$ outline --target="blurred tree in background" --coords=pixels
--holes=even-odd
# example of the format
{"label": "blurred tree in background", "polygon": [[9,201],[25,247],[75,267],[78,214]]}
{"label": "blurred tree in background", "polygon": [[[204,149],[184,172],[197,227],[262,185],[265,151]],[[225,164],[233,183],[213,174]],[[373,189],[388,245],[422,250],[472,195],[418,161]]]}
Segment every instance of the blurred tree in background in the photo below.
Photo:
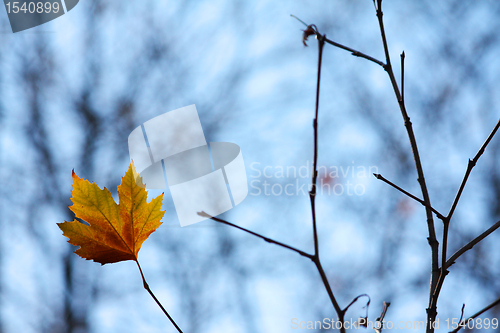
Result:
{"label": "blurred tree in background", "polygon": [[[0,332],[98,333],[103,332],[174,332],[172,326],[142,288],[140,275],[132,262],[102,266],[78,258],[55,224],[70,219],[71,170],[116,194],[116,187],[129,163],[127,137],[135,127],[162,113],[196,103],[207,141],[232,141],[241,147],[251,191],[243,203],[223,215],[227,220],[309,252],[313,245],[307,185],[310,181],[317,50],[314,40],[307,49],[301,44],[302,27],[290,14],[318,27],[329,38],[381,59],[383,51],[372,1],[285,2],[259,1],[84,1],[56,21],[12,35],[6,15],[1,14],[0,57]],[[370,320],[376,319],[384,301],[392,302],[385,320],[425,320],[430,270],[430,255],[424,209],[368,174],[369,166],[414,194],[420,194],[408,139],[389,81],[382,68],[327,45],[324,51],[319,126],[319,166],[346,171],[335,177],[323,172],[318,180],[345,191],[320,195],[316,203],[322,261],[335,294],[343,307],[362,292],[371,295]],[[387,36],[393,59],[405,50],[405,95],[408,112],[412,120],[433,205],[439,211],[447,211],[462,179],[468,158],[472,158],[499,118],[500,39],[500,2],[440,1],[386,2],[384,10]],[[209,220],[181,229],[167,188],[164,203],[164,223],[143,247],[139,258],[152,289],[185,332],[291,332],[291,318],[307,321],[336,317],[313,263],[295,254]],[[500,296],[500,256],[498,231],[460,258],[451,268],[438,303],[439,318],[459,318],[463,302],[466,317]],[[500,139],[495,137],[472,173],[450,228],[450,254],[500,219]],[[280,167],[309,170],[306,176],[278,174]],[[363,194],[347,194],[349,184],[362,184]],[[293,196],[270,191],[291,184]],[[360,305],[349,310],[348,318],[365,314]],[[484,316],[500,318],[498,307]]]}

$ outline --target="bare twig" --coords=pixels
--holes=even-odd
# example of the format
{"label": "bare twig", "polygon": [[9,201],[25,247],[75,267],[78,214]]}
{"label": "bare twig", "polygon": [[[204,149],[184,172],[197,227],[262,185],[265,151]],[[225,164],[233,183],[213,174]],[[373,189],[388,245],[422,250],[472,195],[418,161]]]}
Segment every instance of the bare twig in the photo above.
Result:
{"label": "bare twig", "polygon": [[386,313],[391,303],[389,302],[383,302],[383,304],[384,306],[380,315],[379,318],[377,318],[375,322],[380,324],[376,326],[381,326],[379,327],[375,327],[374,329],[376,333],[381,333],[383,328],[383,324]]}
{"label": "bare twig", "polygon": [[451,256],[446,262],[446,266],[447,268],[454,264],[457,259],[466,252],[474,247],[474,246],[493,232],[500,227],[500,220],[499,220],[489,228],[481,234],[462,247]]}
{"label": "bare twig", "polygon": [[331,40],[327,39],[325,41],[330,44],[337,47],[345,50],[351,52],[352,55],[366,59],[379,65],[380,66],[385,67],[385,64],[381,61],[374,58],[361,52]]}
{"label": "bare twig", "polygon": [[368,315],[368,308],[371,302],[371,299],[369,295],[367,294],[361,294],[354,298],[349,305],[348,305],[342,310],[345,312],[355,303],[356,303],[359,298],[363,297],[367,297],[368,299],[367,303],[366,304],[363,308],[366,308],[366,318]]}
{"label": "bare twig", "polygon": [[404,105],[404,90],[404,64],[405,54],[404,50],[401,54],[401,100]]}
{"label": "bare twig", "polygon": [[[375,63],[381,67],[385,67],[385,65],[382,61],[378,60],[375,58],[356,50],[336,42],[329,39],[324,36],[323,37],[325,42],[341,49],[345,50],[349,52],[354,56],[360,57]],[[308,27],[311,26],[307,24],[294,15],[290,15],[299,21],[306,26]],[[319,32],[315,31],[317,38],[321,37],[320,36]]]}
{"label": "bare twig", "polygon": [[[422,200],[408,192],[388,180],[381,175],[379,174],[374,174],[376,173],[372,174],[378,179],[381,180],[386,183],[398,190],[404,194],[418,202],[424,206],[426,206],[426,203]],[[432,207],[430,207],[431,209],[436,215],[439,219],[443,220],[446,218],[445,217]]]}
{"label": "bare twig", "polygon": [[448,238],[450,219],[448,215],[443,221],[442,247],[441,260],[441,264],[440,273],[437,284],[432,295],[430,304],[431,304],[430,308],[436,308],[439,295],[445,278],[449,272],[447,269],[446,261],[447,257],[447,250]]}
{"label": "bare twig", "polygon": [[149,286],[146,281],[140,265],[138,261],[136,259],[135,261],[138,267],[143,281],[143,285],[144,287],[152,297],[161,309],[171,322],[177,330],[180,333],[182,333],[182,331],[165,309],[156,297],[149,287]]}
{"label": "bare twig", "polygon": [[210,215],[204,212],[199,212],[198,215],[210,218],[215,221],[231,226],[255,236],[264,240],[269,243],[275,244],[293,251],[313,261],[315,264],[329,296],[336,311],[339,316],[339,320],[343,323],[343,317],[344,312],[342,311],[335,298],[325,273],[319,260],[317,255],[312,255],[288,245],[285,244],[266,237],[254,232],[219,218],[210,216]]}
{"label": "bare twig", "polygon": [[464,303],[461,309],[461,316],[458,322],[460,323],[460,321],[461,323],[464,315],[465,303]]}
{"label": "bare twig", "polygon": [[311,260],[313,260],[314,256],[310,254],[283,243],[279,242],[249,230],[239,226],[232,223],[216,217],[212,217],[212,216],[204,212],[199,212],[198,215],[209,218],[213,220],[238,229],[246,232],[259,238],[260,238],[269,243],[275,244],[293,251]]}
{"label": "bare twig", "polygon": [[[427,333],[434,332],[433,324],[437,315],[437,302],[441,288],[448,273],[447,268],[453,264],[456,259],[499,227],[500,221],[460,249],[447,260],[447,248],[449,224],[469,176],[473,168],[500,126],[500,119],[474,158],[470,160],[465,175],[447,216],[445,217],[436,210],[431,205],[416,141],[411,122],[406,110],[404,96],[404,65],[405,53],[401,53],[401,91],[399,90],[391,64],[383,20],[382,0],[374,0],[386,61],[385,64],[381,61],[351,48],[325,38],[315,28],[310,34],[315,33],[318,39],[323,38],[325,42],[350,52],[354,55],[367,59],[383,67],[388,74],[401,111],[410,142],[420,185],[423,196],[422,200],[402,189],[379,175],[375,174],[377,178],[382,180],[423,205],[425,205],[428,229],[428,240],[431,250],[431,274],[429,298],[429,306],[427,310]],[[443,234],[441,258],[441,267],[439,267],[438,257],[439,243],[436,238],[435,228],[432,213],[435,213],[437,217],[443,221]],[[314,125],[316,132],[317,119],[315,119]],[[316,174],[313,174],[313,186]],[[313,211],[313,224],[315,227],[314,216]],[[301,22],[307,26],[304,22],[297,18]]]}
{"label": "bare twig", "polygon": [[315,117],[313,121],[314,135],[314,145],[313,170],[311,188],[309,192],[311,207],[314,244],[314,255],[313,260],[316,265],[328,294],[338,316],[338,320],[342,323],[340,330],[341,333],[345,333],[344,318],[345,310],[341,309],[334,295],[328,280],[320,262],[319,251],[319,245],[317,233],[316,211],[315,206],[316,191],[318,171],[317,170],[318,148],[318,124],[319,104],[320,82],[321,77],[322,55],[326,36],[319,34],[316,29],[316,34],[318,41],[318,46],[319,50],[318,55],[318,66],[316,92]]}
{"label": "bare twig", "polygon": [[314,246],[314,255],[311,255],[287,245],[273,240],[218,218],[210,216],[204,212],[197,213],[202,216],[209,217],[214,220],[237,228],[258,237],[263,239],[268,242],[276,244],[296,252],[312,260],[315,264],[335,310],[338,316],[339,320],[342,324],[340,330],[341,333],[345,333],[344,320],[345,310],[341,309],[334,295],[319,258],[319,249],[317,228],[316,217],[315,202],[318,171],[317,172],[318,149],[318,125],[319,103],[319,97],[321,77],[322,57],[324,45],[327,40],[325,36],[320,34],[315,25],[308,25],[296,17],[291,15],[308,27],[303,34],[303,42],[307,47],[306,41],[308,36],[315,34],[318,41],[319,52],[318,57],[318,66],[316,92],[315,115],[313,122],[314,134],[314,147],[313,166],[312,183],[309,193],[311,205]]}
{"label": "bare twig", "polygon": [[309,25],[303,21],[296,16],[292,14],[290,16],[296,19],[307,27]]}
{"label": "bare twig", "polygon": [[449,224],[459,200],[464,189],[469,176],[472,170],[480,157],[484,152],[487,146],[497,131],[500,126],[500,120],[499,120],[473,159],[469,161],[467,169],[461,184],[447,216],[443,221],[444,226],[443,231],[442,261],[439,279],[431,298],[430,307],[431,309],[436,307],[439,294],[445,278],[448,273],[447,268],[462,254],[473,247],[476,244],[486,237],[499,227],[496,224],[467,244],[454,254],[450,260],[446,260],[447,256],[447,248]]}
{"label": "bare twig", "polygon": [[483,153],[489,143],[493,137],[496,133],[500,126],[500,119],[491,132],[488,137],[479,150],[476,155],[471,161],[469,158],[467,169],[461,184],[448,214],[448,218],[451,219],[462,193],[469,176],[472,170]]}
{"label": "bare twig", "polygon": [[472,320],[479,316],[485,312],[499,304],[500,304],[500,298],[498,298],[487,306],[473,315],[471,316],[467,319],[463,321],[460,321],[458,327],[448,333],[455,333],[457,332],[468,324],[470,320]]}
{"label": "bare twig", "polygon": [[433,325],[428,324],[434,322],[437,315],[437,310],[435,302],[433,304],[434,295],[434,291],[437,284],[438,277],[440,273],[438,261],[438,243],[436,236],[430,200],[426,184],[423,170],[415,137],[410,119],[407,113],[404,101],[401,96],[393,71],[391,64],[389,51],[386,38],[383,20],[382,4],[382,0],[377,0],[376,6],[376,12],[379,24],[386,61],[384,68],[388,74],[402,114],[412,149],[413,155],[418,176],[418,181],[420,185],[425,205],[429,237],[428,241],[431,248],[431,275],[429,299],[429,307],[427,310],[427,333],[434,332]]}
{"label": "bare twig", "polygon": [[342,324],[340,331],[341,333],[345,333],[344,321],[344,317],[345,313],[340,307],[334,295],[328,280],[320,262],[318,258],[318,256],[314,256],[313,260],[317,268],[323,283],[332,303],[337,314],[339,319],[338,319]]}
{"label": "bare twig", "polygon": [[[325,38],[326,42],[332,45],[350,52],[354,55],[364,58],[377,64],[383,67],[388,74],[397,100],[401,111],[410,142],[418,176],[418,181],[420,185],[423,197],[424,204],[426,211],[428,230],[429,235],[428,240],[431,250],[431,276],[429,297],[428,322],[434,322],[437,314],[435,303],[433,305],[434,293],[438,284],[438,280],[440,273],[438,259],[438,250],[439,244],[436,238],[435,228],[432,214],[433,212],[426,184],[425,179],[416,141],[411,122],[406,110],[405,104],[397,84],[392,67],[386,38],[383,20],[382,4],[382,0],[376,0],[375,6],[381,34],[386,61],[385,64],[381,61],[355,50],[338,43],[329,40]],[[427,332],[429,333],[433,332],[432,325],[429,325]],[[322,36],[316,31],[317,36]]]}
{"label": "bare twig", "polygon": [[314,250],[315,256],[319,256],[318,243],[316,220],[315,203],[317,180],[318,171],[317,170],[318,148],[318,124],[319,104],[320,82],[321,74],[322,56],[324,45],[325,40],[325,36],[319,35],[318,42],[319,49],[318,62],[317,82],[316,89],[315,117],[313,121],[314,135],[314,145],[313,168],[311,190],[309,191],[309,195],[311,204],[312,218],[313,231],[314,241]]}

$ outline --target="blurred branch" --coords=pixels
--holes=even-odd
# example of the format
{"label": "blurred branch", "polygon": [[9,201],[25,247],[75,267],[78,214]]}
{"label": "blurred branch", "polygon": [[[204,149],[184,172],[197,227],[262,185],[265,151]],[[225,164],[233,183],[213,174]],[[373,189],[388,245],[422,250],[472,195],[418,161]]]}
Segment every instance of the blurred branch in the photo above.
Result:
{"label": "blurred branch", "polygon": [[460,323],[457,328],[452,331],[448,332],[451,333],[455,333],[457,332],[468,324],[469,321],[474,319],[482,314],[487,311],[499,304],[500,304],[500,298],[499,298],[493,302],[467,319],[463,321],[460,321]]}
{"label": "blurred branch", "polygon": [[[425,206],[426,206],[426,203],[422,200],[408,192],[388,180],[381,175],[379,174],[374,174],[376,173],[372,174],[378,179],[388,184],[401,192],[411,198]],[[443,220],[446,218],[431,206],[430,208],[436,215],[439,219]]]}
{"label": "blurred branch", "polygon": [[447,268],[454,264],[457,259],[463,254],[474,247],[474,246],[500,227],[500,220],[497,222],[484,232],[472,240],[457,251],[446,261],[446,268]]}

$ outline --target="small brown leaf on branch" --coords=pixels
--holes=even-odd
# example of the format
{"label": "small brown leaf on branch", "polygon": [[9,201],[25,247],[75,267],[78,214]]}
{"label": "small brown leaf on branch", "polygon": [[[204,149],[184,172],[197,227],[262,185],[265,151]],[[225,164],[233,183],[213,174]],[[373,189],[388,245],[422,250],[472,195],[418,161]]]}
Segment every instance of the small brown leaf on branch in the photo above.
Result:
{"label": "small brown leaf on branch", "polygon": [[161,224],[161,219],[165,213],[161,210],[163,194],[155,198],[147,204],[147,193],[140,177],[136,178],[136,173],[133,161],[118,187],[119,205],[115,202],[107,188],[101,190],[97,185],[79,177],[73,172],[73,182],[72,199],[73,205],[69,207],[74,213],[76,217],[86,221],[90,226],[82,223],[75,219],[73,222],[58,223],[59,228],[63,231],[63,235],[69,238],[68,242],[81,247],[74,252],[83,258],[104,264],[128,260],[137,261],[137,256],[142,244]]}
{"label": "small brown leaf on branch", "polygon": [[309,36],[317,34],[316,33],[316,29],[315,31],[316,26],[314,25],[309,25],[306,30],[303,30],[303,35],[302,37],[303,43],[305,46],[309,46],[306,43],[307,40]]}

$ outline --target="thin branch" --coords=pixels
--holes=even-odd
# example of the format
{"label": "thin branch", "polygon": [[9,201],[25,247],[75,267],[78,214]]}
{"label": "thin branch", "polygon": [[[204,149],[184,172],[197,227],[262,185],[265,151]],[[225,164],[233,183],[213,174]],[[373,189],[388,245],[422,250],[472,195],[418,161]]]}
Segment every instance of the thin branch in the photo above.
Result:
{"label": "thin branch", "polygon": [[[377,179],[381,180],[411,198],[418,202],[424,206],[426,206],[426,203],[422,200],[408,192],[388,180],[381,175],[375,173],[373,174]],[[430,208],[436,215],[439,219],[443,220],[446,218],[431,206]]]}
{"label": "thin branch", "polygon": [[138,267],[143,281],[143,285],[144,287],[149,293],[161,309],[171,322],[177,330],[180,333],[182,333],[182,331],[165,309],[153,293],[149,287],[149,286],[146,281],[140,265],[137,259],[135,261]]}
{"label": "thin branch", "polygon": [[[266,237],[254,232],[219,218],[210,216],[210,215],[204,212],[199,212],[198,215],[209,218],[217,222],[219,222],[246,232],[257,237],[262,239],[269,243],[275,244],[293,251],[313,261],[317,268],[328,294],[337,313],[338,314],[343,313],[335,298],[332,291],[325,273],[319,261],[317,256],[309,254],[305,252],[285,244]],[[343,323],[343,316],[342,321]]]}
{"label": "thin branch", "polygon": [[455,333],[457,332],[468,324],[469,321],[474,319],[482,314],[487,311],[499,304],[500,304],[500,297],[493,302],[478,312],[471,316],[467,319],[459,324],[457,328],[452,331],[448,332],[451,333]]}
{"label": "thin branch", "polygon": [[[434,318],[437,316],[437,302],[443,283],[444,285],[444,280],[449,271],[442,267],[438,270],[439,276],[434,289],[431,289],[431,294],[430,303],[429,310],[428,308],[427,311],[428,315],[430,313],[430,309],[434,309],[435,313]],[[428,323],[428,330],[430,326],[433,330],[434,327]],[[433,321],[432,319],[431,323],[434,323],[434,319]]]}
{"label": "thin branch", "polygon": [[443,235],[442,248],[441,269],[441,274],[443,277],[448,273],[446,272],[447,266],[446,264],[447,260],[447,249],[448,237],[450,220],[448,216],[447,218],[443,220]]}
{"label": "thin branch", "polygon": [[325,39],[326,42],[332,45],[350,52],[354,56],[360,57],[368,60],[375,63],[381,67],[385,67],[385,64],[381,61],[374,58],[361,52],[331,40],[327,39]]}
{"label": "thin branch", "polygon": [[[480,157],[484,152],[487,146],[497,131],[500,126],[500,120],[499,120],[490,134],[479,150],[474,159],[469,161],[467,169],[461,184],[447,216],[443,221],[444,224],[443,235],[442,260],[441,271],[436,287],[431,298],[430,307],[431,309],[436,308],[438,297],[445,278],[448,273],[447,267],[449,267],[448,263],[452,264],[459,256],[471,248],[480,241],[486,237],[497,228],[495,225],[490,228],[458,251],[457,252],[458,255],[455,258],[455,253],[450,259],[454,258],[455,259],[446,261],[447,255],[447,248],[449,224],[459,200],[464,189],[469,176],[472,170]],[[464,252],[459,253],[460,251]]]}
{"label": "thin branch", "polygon": [[472,240],[457,251],[446,261],[446,267],[449,267],[454,264],[457,259],[466,252],[474,247],[474,246],[500,227],[500,220],[497,222],[484,232]]}
{"label": "thin branch", "polygon": [[319,104],[320,82],[321,77],[322,57],[324,45],[327,36],[319,34],[315,29],[318,42],[318,46],[319,50],[318,55],[318,66],[316,92],[315,117],[313,121],[314,135],[314,145],[313,168],[311,189],[309,192],[311,207],[314,244],[314,255],[313,260],[317,268],[332,303],[338,316],[338,320],[342,323],[340,330],[341,333],[345,333],[344,318],[345,311],[342,311],[334,295],[328,280],[320,262],[319,253],[319,248],[317,230],[316,212],[315,205],[316,191],[318,171],[317,170],[318,148],[318,126]]}
{"label": "thin branch", "polygon": [[262,239],[267,242],[270,243],[280,246],[293,251],[311,260],[313,260],[314,256],[310,254],[293,247],[266,237],[254,232],[239,226],[232,223],[216,217],[213,217],[208,214],[204,212],[199,212],[198,215],[209,218],[217,222],[222,223],[226,225],[231,226],[238,229],[246,232],[257,237]]}
{"label": "thin branch", "polygon": [[460,323],[460,321],[461,323],[464,315],[465,303],[464,303],[461,309],[461,316],[458,322]]}
{"label": "thin branch", "polygon": [[344,320],[344,316],[345,312],[341,309],[334,295],[328,280],[320,262],[317,256],[315,256],[313,260],[316,266],[321,277],[323,283],[326,289],[331,301],[338,316],[339,320],[342,324],[340,331],[341,333],[345,333]]}
{"label": "thin branch", "polygon": [[404,105],[404,103],[404,67],[405,53],[404,50],[401,54],[401,100]]}
{"label": "thin branch", "polygon": [[290,16],[296,19],[307,27],[308,27],[308,24],[303,21],[296,16],[292,14]]}
{"label": "thin branch", "polygon": [[427,310],[427,333],[433,333],[432,325],[437,315],[437,311],[435,303],[433,303],[434,297],[434,291],[437,284],[438,276],[440,272],[438,261],[438,242],[436,238],[435,228],[432,213],[431,204],[426,184],[423,170],[416,141],[411,122],[406,110],[405,104],[402,98],[392,69],[383,20],[382,4],[382,0],[377,0],[376,8],[376,12],[379,24],[386,60],[386,64],[384,68],[388,74],[401,111],[410,142],[418,176],[418,181],[420,185],[425,205],[429,237],[428,241],[431,248],[431,275],[429,299],[429,307]]}
{"label": "thin branch", "polygon": [[367,310],[367,314],[368,316],[368,308],[371,302],[371,299],[369,295],[367,294],[362,294],[360,295],[359,295],[352,300],[350,304],[343,309],[344,312],[348,312],[346,311],[355,303],[356,303],[359,298],[363,297],[367,297],[368,299],[368,301],[364,308],[366,308]]}
{"label": "thin branch", "polygon": [[377,0],[376,11],[377,16],[382,39],[383,45],[386,61],[386,65],[387,67],[391,67],[390,56],[388,47],[387,42],[383,20],[382,4],[382,0]]}
{"label": "thin branch", "polygon": [[345,333],[344,320],[345,310],[342,310],[337,302],[325,273],[321,264],[319,256],[319,250],[315,203],[315,199],[317,192],[317,179],[318,173],[317,169],[318,151],[318,125],[319,103],[319,99],[321,76],[322,58],[324,45],[327,40],[325,35],[321,35],[315,25],[309,25],[292,15],[294,17],[307,27],[303,34],[303,42],[305,46],[307,46],[306,41],[308,36],[315,34],[318,41],[318,46],[319,50],[318,57],[318,66],[316,92],[315,115],[313,120],[314,136],[314,145],[313,168],[311,187],[309,194],[311,206],[314,247],[314,254],[311,259],[312,259],[316,266],[335,310],[338,316],[338,320],[342,323],[340,330],[341,333]]}
{"label": "thin branch", "polygon": [[448,214],[448,218],[451,219],[462,193],[469,176],[472,170],[483,153],[491,140],[496,133],[500,126],[500,118],[493,130],[491,132],[488,137],[479,150],[473,160],[469,160],[467,169],[461,184]]}
{"label": "thin branch", "polygon": [[375,332],[377,333],[381,333],[383,328],[383,324],[386,313],[391,303],[389,302],[383,302],[383,304],[384,306],[380,315],[379,318],[377,318],[375,322],[377,323],[378,321],[380,324],[380,328],[374,328]]}
{"label": "thin branch", "polygon": [[[341,49],[345,50],[349,52],[354,56],[360,57],[375,63],[380,66],[384,68],[385,64],[381,61],[375,58],[356,50],[336,42],[329,39],[324,36],[321,36],[319,32],[315,31],[317,38],[323,37],[325,42]],[[296,19],[307,27],[311,26],[309,25],[294,15],[290,16]]]}
{"label": "thin branch", "polygon": [[309,193],[311,205],[312,217],[313,232],[314,242],[314,252],[315,256],[319,256],[318,243],[317,228],[316,224],[315,203],[317,180],[318,171],[317,170],[318,148],[318,124],[319,104],[320,82],[321,74],[322,56],[324,45],[325,40],[325,36],[320,36],[318,39],[319,52],[318,59],[318,66],[317,79],[316,94],[315,113],[315,117],[313,121],[314,135],[314,148],[313,165],[313,169],[311,189]]}

